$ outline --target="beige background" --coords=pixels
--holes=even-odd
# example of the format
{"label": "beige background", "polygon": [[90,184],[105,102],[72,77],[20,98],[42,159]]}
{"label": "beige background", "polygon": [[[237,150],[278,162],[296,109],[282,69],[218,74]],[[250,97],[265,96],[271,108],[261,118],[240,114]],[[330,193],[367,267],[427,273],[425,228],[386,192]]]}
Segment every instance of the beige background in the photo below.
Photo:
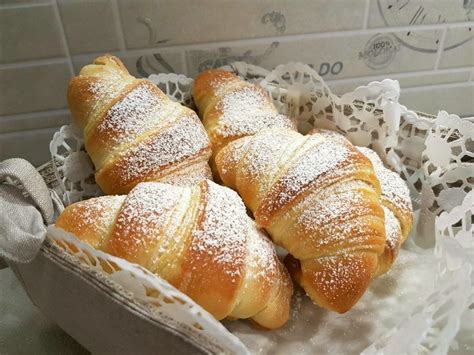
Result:
{"label": "beige background", "polygon": [[[244,60],[270,69],[279,64],[291,61],[299,61],[312,65],[337,93],[343,93],[372,81],[389,77],[400,81],[402,89],[401,102],[410,108],[434,114],[441,109],[464,116],[474,116],[474,7],[474,1],[454,0],[251,0],[231,1],[226,0],[0,0],[0,160],[14,156],[25,157],[37,165],[48,160],[48,143],[57,127],[70,121],[65,96],[68,80],[95,57],[108,51],[120,57],[135,76],[143,76],[155,72],[175,72],[194,75],[200,70],[238,60]],[[378,46],[389,48],[382,54],[370,50]]]}

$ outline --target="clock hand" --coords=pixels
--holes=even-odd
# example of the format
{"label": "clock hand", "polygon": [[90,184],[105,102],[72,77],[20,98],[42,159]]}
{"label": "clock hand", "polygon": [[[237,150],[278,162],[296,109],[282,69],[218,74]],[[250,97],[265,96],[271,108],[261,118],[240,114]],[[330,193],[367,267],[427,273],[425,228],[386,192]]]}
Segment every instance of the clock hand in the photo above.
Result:
{"label": "clock hand", "polygon": [[416,22],[421,14],[424,12],[424,7],[420,5],[418,9],[410,21],[409,24],[416,24]]}
{"label": "clock hand", "polygon": [[401,10],[411,1],[409,0],[408,0],[402,5],[400,5],[402,6],[398,9]]}

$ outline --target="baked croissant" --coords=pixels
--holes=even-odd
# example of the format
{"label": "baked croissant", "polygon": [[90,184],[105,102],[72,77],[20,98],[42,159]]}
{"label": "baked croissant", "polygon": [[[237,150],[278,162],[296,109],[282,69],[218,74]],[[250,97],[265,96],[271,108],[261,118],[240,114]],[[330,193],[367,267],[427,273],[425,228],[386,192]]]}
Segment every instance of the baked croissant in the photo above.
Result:
{"label": "baked croissant", "polygon": [[264,130],[254,135],[233,141],[220,150],[216,157],[217,170],[224,184],[238,191],[247,206],[253,213],[257,224],[267,230],[275,243],[285,248],[289,253],[286,262],[292,276],[305,290],[315,303],[328,309],[342,313],[350,309],[364,293],[373,277],[378,273],[386,242],[384,212],[379,201],[381,194],[380,185],[370,161],[347,140],[331,138],[319,133],[305,136],[288,129],[274,128]]}
{"label": "baked croissant", "polygon": [[269,329],[280,327],[288,320],[290,299],[293,291],[290,277],[278,258],[270,241],[248,216],[241,200],[235,192],[207,180],[192,186],[182,187],[154,182],[140,183],[126,196],[108,196],[95,198],[73,204],[66,208],[56,221],[56,226],[75,235],[95,248],[138,264],[158,275],[189,296],[218,319],[228,318],[250,318],[259,325]]}
{"label": "baked croissant", "polygon": [[138,182],[156,181],[186,184],[203,180],[211,176],[208,161],[211,155],[210,142],[202,125],[194,111],[172,101],[153,83],[144,79],[137,79],[130,75],[120,60],[113,56],[107,55],[95,59],[93,64],[85,66],[78,75],[70,81],[68,91],[68,103],[76,124],[84,130],[85,147],[95,166],[96,172],[96,181],[106,194],[128,193]]}
{"label": "baked croissant", "polygon": [[210,138],[213,154],[210,163],[214,171],[214,157],[226,144],[236,139],[246,136],[253,135],[265,128],[280,127],[295,129],[293,122],[287,117],[278,113],[268,93],[262,87],[247,82],[232,73],[218,69],[211,69],[201,73],[196,77],[193,88],[193,99],[199,111],[200,116]]}

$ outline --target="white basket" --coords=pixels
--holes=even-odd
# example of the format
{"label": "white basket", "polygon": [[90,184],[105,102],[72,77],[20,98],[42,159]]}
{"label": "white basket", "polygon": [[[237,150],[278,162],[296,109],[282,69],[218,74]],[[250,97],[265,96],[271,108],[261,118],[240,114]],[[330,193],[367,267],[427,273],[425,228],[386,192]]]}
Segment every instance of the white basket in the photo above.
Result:
{"label": "white basket", "polygon": [[[157,309],[175,322],[215,340],[224,348],[236,353],[255,352],[266,353],[363,352],[367,354],[390,354],[447,353],[450,346],[453,353],[469,346],[469,324],[473,311],[468,309],[474,300],[472,264],[474,257],[472,214],[474,207],[474,195],[472,191],[474,172],[473,154],[474,124],[443,111],[435,118],[416,113],[399,104],[400,87],[397,81],[387,80],[371,83],[342,96],[334,95],[318,74],[306,64],[294,63],[279,66],[271,72],[245,63],[235,63],[226,68],[247,79],[260,83],[271,95],[277,108],[295,120],[300,131],[305,133],[315,128],[327,128],[340,132],[355,144],[374,148],[385,162],[405,179],[409,187],[415,209],[415,228],[392,271],[376,280],[362,300],[347,314],[339,315],[317,308],[298,289],[293,300],[293,318],[281,330],[265,332],[254,329],[245,321],[223,322],[233,335],[199,306],[160,278],[138,266],[95,250],[71,236],[51,227],[47,238],[62,245],[84,263],[103,273],[132,293],[134,298],[148,307],[151,317],[156,316]],[[66,205],[102,193],[93,180],[93,165],[84,150],[80,131],[66,125],[55,134],[50,147],[63,200]],[[154,74],[148,78],[160,87],[171,99],[192,107],[192,79],[176,74]],[[393,295],[379,296],[388,287],[392,289]],[[377,328],[363,331],[368,324]]]}

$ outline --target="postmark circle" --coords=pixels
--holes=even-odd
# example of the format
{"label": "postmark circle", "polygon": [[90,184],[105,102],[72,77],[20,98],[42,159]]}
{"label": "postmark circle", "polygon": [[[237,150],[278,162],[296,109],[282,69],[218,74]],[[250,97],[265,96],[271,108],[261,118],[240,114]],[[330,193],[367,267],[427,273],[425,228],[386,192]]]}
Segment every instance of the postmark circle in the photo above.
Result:
{"label": "postmark circle", "polygon": [[396,37],[391,34],[376,34],[368,40],[364,48],[364,51],[359,53],[359,58],[364,60],[365,64],[370,68],[375,69],[381,69],[386,67],[392,62],[400,48],[399,42]]}

